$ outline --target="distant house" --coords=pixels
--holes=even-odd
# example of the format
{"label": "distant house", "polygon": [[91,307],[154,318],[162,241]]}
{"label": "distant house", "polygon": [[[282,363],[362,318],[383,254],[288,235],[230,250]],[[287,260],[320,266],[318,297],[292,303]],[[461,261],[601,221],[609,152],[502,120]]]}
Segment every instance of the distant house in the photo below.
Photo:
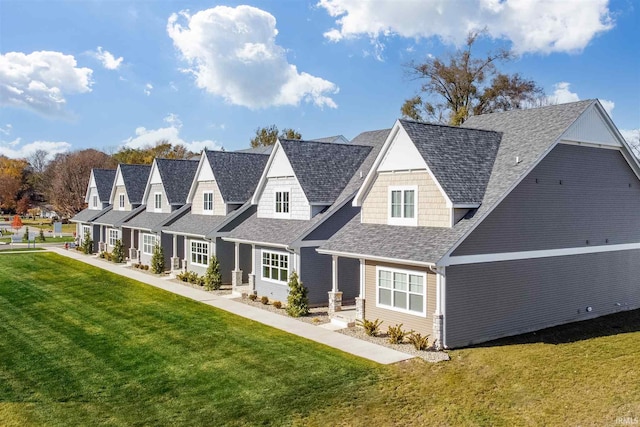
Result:
{"label": "distant house", "polygon": [[[274,300],[286,300],[288,293],[288,280],[291,273],[296,271],[309,291],[309,298],[312,305],[325,305],[329,299],[332,308],[341,304],[342,296],[346,300],[352,300],[357,296],[359,271],[357,263],[345,258],[339,265],[332,265],[332,257],[318,254],[315,250],[355,215],[360,209],[351,207],[351,201],[367,173],[388,131],[364,132],[350,144],[342,144],[292,140],[279,140],[274,147],[251,201],[256,208],[256,212],[221,238],[235,245],[235,259],[232,282],[237,285],[247,280],[259,295],[265,295]],[[350,284],[340,290],[332,293],[331,280],[333,270]]]}
{"label": "distant house", "polygon": [[130,251],[130,260],[149,265],[153,254],[153,250],[156,244],[162,246],[165,251],[165,264],[169,266],[170,256],[166,248],[170,247],[172,243],[169,236],[161,236],[161,225],[173,214],[184,205],[199,162],[194,160],[164,159],[155,159],[151,167],[145,187],[140,208],[136,209],[136,213],[120,223],[122,234],[132,236]]}
{"label": "distant house", "polygon": [[109,169],[100,169],[96,168],[91,171],[85,197],[85,203],[87,203],[87,208],[83,210],[70,219],[70,221],[76,223],[76,236],[82,241],[87,235],[94,241],[94,251],[97,251],[99,247],[99,238],[100,227],[94,224],[93,220],[106,212],[110,209],[109,200],[110,192],[115,176],[116,171]]}
{"label": "distant house", "polygon": [[262,174],[269,156],[242,152],[209,151],[205,150],[202,154],[185,205],[161,225],[162,234],[171,236],[172,244],[165,250],[171,254],[171,263],[173,272],[183,269],[201,274],[205,274],[211,256],[216,256],[220,264],[223,282],[231,283],[231,271],[234,266],[234,244],[222,241],[220,236],[225,234],[223,230],[232,228],[255,211],[255,207],[247,202],[251,197]]}
{"label": "distant house", "polygon": [[[593,100],[526,110],[518,110],[472,117],[460,128],[397,120],[353,204],[362,211],[317,250],[321,253],[359,261],[362,274],[358,304],[360,318],[380,319],[387,325],[403,324],[405,328],[428,334],[442,347],[460,347],[556,325],[640,307],[640,165],[599,102]],[[333,287],[342,288],[340,276]]]}
{"label": "distant house", "polygon": [[93,224],[98,226],[98,251],[112,251],[116,241],[120,239],[127,254],[137,237],[133,232],[122,234],[122,223],[144,210],[142,203],[144,191],[150,174],[151,165],[140,165],[120,164],[116,170],[116,175],[110,190],[109,203],[110,209],[93,219]]}

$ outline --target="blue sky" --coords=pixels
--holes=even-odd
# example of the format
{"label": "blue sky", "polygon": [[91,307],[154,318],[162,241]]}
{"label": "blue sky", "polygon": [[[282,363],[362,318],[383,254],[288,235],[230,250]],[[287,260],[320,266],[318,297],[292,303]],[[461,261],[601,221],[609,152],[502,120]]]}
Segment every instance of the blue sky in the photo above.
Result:
{"label": "blue sky", "polygon": [[0,154],[16,157],[27,156],[39,147],[54,153],[91,147],[112,152],[124,145],[136,147],[165,138],[197,150],[203,147],[233,149],[246,148],[256,128],[272,124],[298,129],[306,139],[341,134],[350,139],[362,131],[391,127],[404,99],[416,94],[420,83],[407,78],[403,64],[432,55],[439,56],[463,42],[469,29],[486,27],[489,35],[478,44],[478,53],[502,47],[513,48],[520,56],[500,69],[533,78],[556,103],[599,97],[627,139],[638,138],[640,125],[640,3],[630,0],[539,1],[535,0],[461,0],[446,2],[403,0],[354,0],[219,2],[193,1],[48,1],[0,0]]}

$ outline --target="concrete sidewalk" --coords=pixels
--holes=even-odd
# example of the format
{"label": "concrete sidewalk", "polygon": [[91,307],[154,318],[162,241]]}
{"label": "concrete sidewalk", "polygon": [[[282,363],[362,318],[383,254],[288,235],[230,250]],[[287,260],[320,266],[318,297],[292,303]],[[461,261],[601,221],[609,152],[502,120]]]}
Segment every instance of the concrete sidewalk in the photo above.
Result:
{"label": "concrete sidewalk", "polygon": [[274,313],[223,297],[214,295],[205,291],[182,285],[166,278],[159,278],[143,272],[128,268],[124,264],[118,265],[110,263],[92,256],[88,256],[74,250],[66,250],[60,247],[49,247],[48,250],[85,263],[141,282],[191,299],[234,314],[340,350],[381,364],[390,364],[413,358],[414,356],[382,346],[368,342],[288,317]]}

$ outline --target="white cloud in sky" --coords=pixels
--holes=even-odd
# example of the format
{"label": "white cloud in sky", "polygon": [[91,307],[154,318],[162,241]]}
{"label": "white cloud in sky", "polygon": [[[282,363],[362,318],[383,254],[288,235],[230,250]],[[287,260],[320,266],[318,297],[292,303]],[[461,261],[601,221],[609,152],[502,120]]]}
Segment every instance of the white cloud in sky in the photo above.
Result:
{"label": "white cloud in sky", "polygon": [[241,6],[235,7],[218,6],[192,14],[185,10],[168,18],[167,31],[175,46],[189,66],[185,71],[194,75],[197,86],[212,94],[223,97],[228,103],[244,106],[252,109],[286,105],[299,105],[302,101],[312,103],[319,107],[338,107],[330,95],[337,93],[339,89],[334,83],[307,73],[298,71],[296,66],[288,62],[285,48],[276,44],[276,19],[269,13],[251,6]]}
{"label": "white cloud in sky", "polygon": [[144,88],[144,91],[145,95],[150,96],[151,94],[152,88],[153,90],[153,85],[151,83],[147,83]]}
{"label": "white cloud in sky", "polygon": [[183,139],[179,135],[183,125],[177,114],[169,113],[163,120],[168,126],[155,129],[147,129],[144,127],[138,127],[135,131],[135,136],[130,137],[123,141],[123,145],[130,148],[142,148],[148,146],[154,146],[158,141],[167,140],[172,144],[179,144],[184,145],[189,151],[198,152],[205,148],[212,150],[220,149],[221,147],[218,143],[212,140],[194,141],[188,142]]}
{"label": "white cloud in sky", "polygon": [[559,52],[575,52],[583,50],[594,37],[613,28],[614,23],[608,8],[608,0],[562,0],[488,0],[399,2],[395,0],[364,1],[360,0],[321,0],[316,4],[327,11],[330,16],[336,18],[336,26],[323,34],[328,40],[336,42],[344,39],[365,36],[375,39],[386,36],[396,35],[408,38],[425,38],[436,36],[447,42],[463,44],[469,31],[486,28],[493,38],[504,38],[512,41],[514,50],[519,53],[532,52],[544,53]]}
{"label": "white cloud in sky", "polygon": [[1,127],[0,128],[0,133],[7,136],[11,133],[12,129],[12,125],[10,124],[6,124],[5,126]]}
{"label": "white cloud in sky", "polygon": [[0,154],[12,158],[27,158],[38,150],[43,150],[48,153],[47,160],[52,160],[56,154],[67,152],[71,149],[71,145],[67,142],[39,141],[40,140],[25,144],[21,144],[21,138],[16,138],[15,140],[6,142],[7,141],[0,141]]}
{"label": "white cloud in sky", "polygon": [[[559,104],[574,102],[581,100],[577,93],[571,92],[570,87],[570,83],[566,82],[559,82],[554,85],[554,90],[553,94],[548,97],[550,103]],[[599,99],[599,100],[603,107],[610,117],[612,117],[612,112],[616,104],[612,101],[603,99]]]}
{"label": "white cloud in sky", "polygon": [[58,115],[63,112],[67,95],[90,92],[92,83],[91,77],[93,71],[87,67],[78,68],[74,56],[52,51],[37,51],[29,54],[18,52],[10,52],[0,55],[0,105],[4,105],[30,109],[46,115]]}
{"label": "white cloud in sky", "polygon": [[101,46],[98,46],[96,50],[93,54],[102,64],[106,69],[111,70],[117,70],[121,65],[123,61],[123,57],[115,58],[113,54],[108,51],[104,50]]}
{"label": "white cloud in sky", "polygon": [[636,128],[638,129],[619,129],[620,132],[626,141],[631,145],[637,149],[639,149],[640,147],[640,128]]}

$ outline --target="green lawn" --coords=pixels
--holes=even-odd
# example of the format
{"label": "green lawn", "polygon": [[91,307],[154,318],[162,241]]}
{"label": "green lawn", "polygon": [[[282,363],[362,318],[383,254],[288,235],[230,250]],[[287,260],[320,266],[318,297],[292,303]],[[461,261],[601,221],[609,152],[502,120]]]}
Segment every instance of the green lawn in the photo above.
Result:
{"label": "green lawn", "polygon": [[[36,243],[38,244],[43,243],[56,243],[73,242],[74,238],[71,236],[65,236],[47,237],[45,234],[45,242],[41,242],[37,241]],[[12,238],[8,237],[4,237],[6,238],[0,238],[0,242],[6,243],[10,243]]]}
{"label": "green lawn", "polygon": [[21,252],[39,250],[44,250],[44,248],[40,247],[31,248],[21,247],[19,248],[5,245],[1,245],[3,246],[0,246],[0,252],[2,251],[17,252]]}
{"label": "green lawn", "polygon": [[482,347],[451,351],[451,362],[432,364],[416,360],[384,368],[211,308],[52,254],[52,253],[0,255],[0,425],[272,425],[350,426],[473,425],[496,426],[535,425],[621,425],[616,418],[640,419],[640,309],[492,343]]}

